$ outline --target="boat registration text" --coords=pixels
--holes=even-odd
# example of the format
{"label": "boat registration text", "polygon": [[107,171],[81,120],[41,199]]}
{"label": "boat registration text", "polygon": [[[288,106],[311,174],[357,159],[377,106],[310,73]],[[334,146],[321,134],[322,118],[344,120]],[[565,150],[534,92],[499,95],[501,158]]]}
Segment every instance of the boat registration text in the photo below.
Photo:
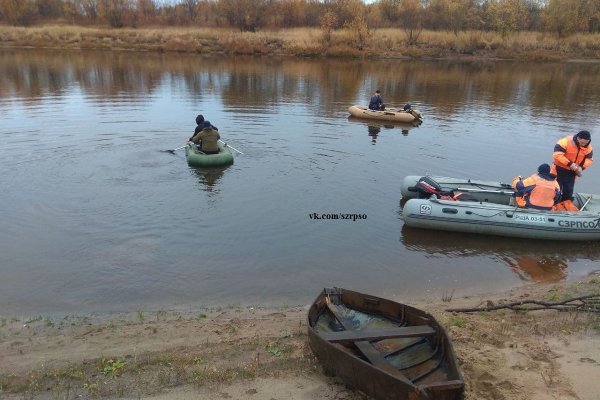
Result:
{"label": "boat registration text", "polygon": [[534,215],[525,215],[515,214],[514,217],[515,220],[532,222],[539,223],[544,223],[548,222],[546,216]]}

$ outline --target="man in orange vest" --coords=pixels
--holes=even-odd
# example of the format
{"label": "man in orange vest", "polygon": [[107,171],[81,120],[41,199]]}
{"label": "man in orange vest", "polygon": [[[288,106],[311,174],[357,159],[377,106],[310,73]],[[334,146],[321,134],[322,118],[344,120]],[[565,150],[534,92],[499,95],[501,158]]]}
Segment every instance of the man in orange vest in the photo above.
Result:
{"label": "man in orange vest", "polygon": [[593,149],[591,145],[591,136],[589,131],[583,130],[572,136],[567,136],[560,139],[556,144],[554,148],[553,159],[553,163],[551,172],[556,176],[562,192],[561,201],[566,200],[573,200],[573,193],[575,180],[581,175],[583,170],[587,169],[593,163]]}
{"label": "man in orange vest", "polygon": [[518,177],[513,180],[513,187],[516,191],[515,195],[516,202],[519,207],[539,209],[542,210],[551,210],[555,203],[559,199],[561,194],[559,185],[554,176],[550,172],[551,167],[547,164],[543,164],[538,167],[538,172],[525,179]]}

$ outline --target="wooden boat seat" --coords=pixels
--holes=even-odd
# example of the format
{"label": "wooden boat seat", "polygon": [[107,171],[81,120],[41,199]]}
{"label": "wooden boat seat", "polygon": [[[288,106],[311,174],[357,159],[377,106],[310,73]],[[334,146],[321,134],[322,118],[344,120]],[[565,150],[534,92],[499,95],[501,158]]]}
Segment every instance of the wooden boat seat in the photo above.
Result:
{"label": "wooden boat seat", "polygon": [[401,338],[416,337],[431,336],[435,335],[435,331],[431,326],[425,325],[419,325],[421,326],[416,326],[392,328],[374,329],[356,330],[349,330],[334,332],[321,332],[320,335],[325,339],[331,342],[336,343],[359,341],[365,341],[394,338]]}

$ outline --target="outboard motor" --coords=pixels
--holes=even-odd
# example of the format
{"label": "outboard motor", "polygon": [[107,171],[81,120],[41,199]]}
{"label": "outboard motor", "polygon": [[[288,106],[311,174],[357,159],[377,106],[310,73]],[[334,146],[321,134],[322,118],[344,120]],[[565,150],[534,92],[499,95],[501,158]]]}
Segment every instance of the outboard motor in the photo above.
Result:
{"label": "outboard motor", "polygon": [[442,187],[435,180],[427,176],[423,176],[425,177],[420,178],[416,184],[415,183],[415,188],[418,194],[418,198],[425,199],[423,198],[428,198],[432,195],[438,196],[442,194]]}
{"label": "outboard motor", "polygon": [[413,109],[410,103],[406,103],[403,108],[403,112],[404,111],[411,114],[412,115],[420,122],[422,122],[423,119],[422,114],[420,111]]}

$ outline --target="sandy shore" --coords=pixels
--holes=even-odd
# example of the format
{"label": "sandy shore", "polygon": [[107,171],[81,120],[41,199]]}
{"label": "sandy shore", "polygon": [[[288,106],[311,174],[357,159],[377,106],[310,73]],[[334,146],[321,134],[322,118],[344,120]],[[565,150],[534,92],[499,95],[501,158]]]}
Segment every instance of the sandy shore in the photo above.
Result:
{"label": "sandy shore", "polygon": [[[364,394],[346,389],[342,383],[323,374],[307,343],[305,322],[307,307],[272,309],[236,308],[201,310],[185,313],[164,311],[104,316],[72,316],[60,319],[41,317],[29,320],[0,316],[0,399],[150,398],[155,399],[243,399],[266,400],[367,399]],[[466,384],[466,399],[524,400],[561,399],[596,400],[600,389],[600,316],[587,312],[560,312],[553,310],[518,312],[507,310],[477,313],[449,313],[445,309],[504,303],[529,299],[556,301],[586,294],[600,294],[600,274],[581,281],[548,286],[533,285],[502,293],[436,302],[405,301],[431,313],[446,327],[453,342]]]}

